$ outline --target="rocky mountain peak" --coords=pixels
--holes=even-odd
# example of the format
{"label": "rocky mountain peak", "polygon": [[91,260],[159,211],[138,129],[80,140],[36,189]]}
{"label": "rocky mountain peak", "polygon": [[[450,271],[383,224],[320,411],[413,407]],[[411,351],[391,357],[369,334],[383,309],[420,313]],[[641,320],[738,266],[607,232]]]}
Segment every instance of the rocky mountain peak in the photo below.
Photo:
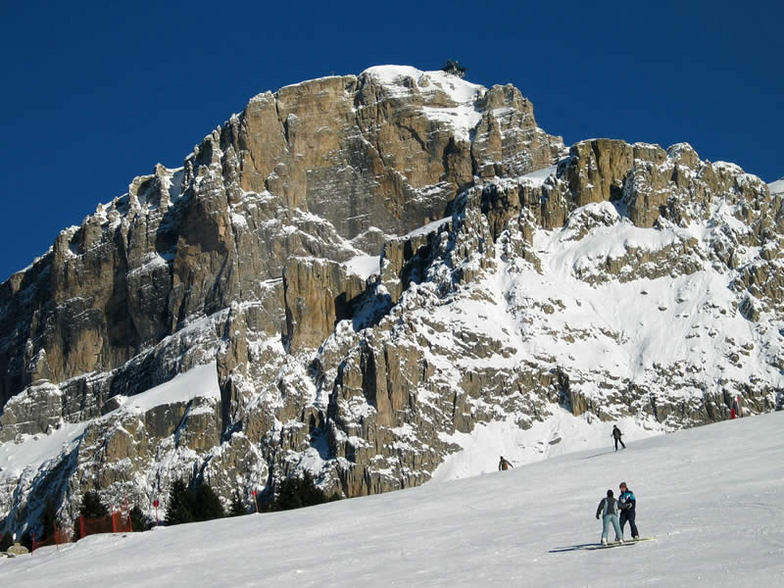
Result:
{"label": "rocky mountain peak", "polygon": [[[354,76],[331,76],[259,94],[201,142],[176,170],[157,165],[152,174],[133,179],[128,191],[57,237],[50,251],[0,286],[0,400],[0,508],[9,529],[33,525],[46,497],[53,497],[67,519],[84,490],[96,488],[113,500],[127,497],[147,508],[178,476],[209,480],[223,498],[255,488],[272,497],[282,479],[309,470],[328,491],[353,496],[422,484],[482,427],[526,430],[566,412],[587,426],[622,417],[641,431],[660,431],[726,418],[738,396],[748,412],[771,410],[782,402],[784,266],[781,257],[784,214],[781,195],[734,164],[703,161],[685,142],[670,147],[593,138],[568,147],[536,125],[531,104],[513,85],[484,88],[443,72],[424,72],[405,66],[378,66]],[[548,455],[554,436],[537,449],[508,446],[502,454],[528,460]],[[12,459],[21,446],[29,458],[24,465]]]}

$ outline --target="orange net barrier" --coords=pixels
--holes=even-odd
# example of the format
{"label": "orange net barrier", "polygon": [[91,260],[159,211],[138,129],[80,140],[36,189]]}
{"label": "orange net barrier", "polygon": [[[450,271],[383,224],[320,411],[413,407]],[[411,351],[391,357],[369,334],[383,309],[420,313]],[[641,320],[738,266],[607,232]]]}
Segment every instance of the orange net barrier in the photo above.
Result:
{"label": "orange net barrier", "polygon": [[132,532],[133,531],[130,513],[123,511],[115,511],[112,515],[113,532],[118,533]]}
{"label": "orange net barrier", "polygon": [[108,516],[93,518],[87,518],[83,516],[79,516],[79,524],[80,538],[83,538],[89,535],[103,533],[113,533],[112,517]]}
{"label": "orange net barrier", "polygon": [[133,531],[130,514],[125,511],[118,510],[107,516],[98,518],[86,518],[82,516],[79,517],[79,523],[80,537],[85,537],[89,535],[101,533],[121,533]]}
{"label": "orange net barrier", "polygon": [[40,547],[52,545],[59,545],[72,542],[71,533],[67,530],[58,528],[55,524],[53,529],[53,533],[48,537],[39,541],[33,536],[32,541],[31,552],[33,552]]}

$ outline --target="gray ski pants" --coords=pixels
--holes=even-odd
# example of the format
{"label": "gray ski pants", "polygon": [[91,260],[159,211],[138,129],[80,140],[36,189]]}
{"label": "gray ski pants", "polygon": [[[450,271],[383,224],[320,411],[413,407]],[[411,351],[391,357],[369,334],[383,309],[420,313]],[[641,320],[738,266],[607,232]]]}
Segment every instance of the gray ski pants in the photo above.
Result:
{"label": "gray ski pants", "polygon": [[615,540],[618,541],[622,538],[622,532],[620,527],[618,514],[608,514],[603,516],[603,526],[602,539],[607,539],[611,524],[614,529],[616,535]]}

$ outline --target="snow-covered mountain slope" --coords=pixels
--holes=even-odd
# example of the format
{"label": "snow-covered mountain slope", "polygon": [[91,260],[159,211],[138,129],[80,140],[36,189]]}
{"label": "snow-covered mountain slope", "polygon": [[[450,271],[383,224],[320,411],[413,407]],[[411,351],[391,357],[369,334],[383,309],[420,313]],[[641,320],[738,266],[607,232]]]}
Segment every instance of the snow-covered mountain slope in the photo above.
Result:
{"label": "snow-covered mountain slope", "polygon": [[[669,147],[602,139],[582,140],[569,148],[537,126],[530,101],[511,85],[484,88],[442,72],[425,72],[403,66],[380,66],[359,74],[314,80],[263,93],[203,140],[176,170],[156,166],[154,174],[133,179],[128,192],[60,234],[49,252],[0,285],[0,468],[0,513],[3,529],[36,531],[46,499],[54,499],[62,524],[71,524],[84,491],[98,489],[107,504],[127,500],[148,511],[155,497],[165,503],[173,479],[207,480],[225,501],[238,491],[249,504],[251,488],[270,501],[284,478],[311,471],[325,491],[351,497],[388,491],[483,471],[459,452],[476,440],[523,463],[600,442],[596,427],[615,419],[632,435],[652,434],[728,418],[735,403],[746,415],[770,411],[784,402],[784,199],[731,163],[703,161],[686,143]],[[182,382],[196,382],[195,395],[181,392]]]}
{"label": "snow-covered mountain slope", "polygon": [[780,178],[780,179],[768,184],[770,190],[772,194],[780,194],[784,193],[784,178]]}
{"label": "snow-covered mountain slope", "polygon": [[[198,434],[199,428],[209,428],[209,422],[220,420],[220,395],[214,362],[193,368],[165,383],[133,396],[114,395],[109,412],[101,417],[73,423],[59,423],[48,432],[31,435],[19,434],[16,439],[0,445],[0,486],[15,487],[22,493],[32,493],[43,485],[48,492],[26,501],[26,508],[40,508],[43,496],[66,492],[72,471],[68,466],[64,469],[58,464],[70,464],[73,468],[78,462],[78,454],[101,453],[105,461],[113,461],[116,454],[136,456],[137,451],[131,446],[155,435],[166,435],[166,442],[161,444],[156,460],[147,467],[141,468],[124,485],[127,490],[140,491],[152,501],[155,495],[156,481],[162,476],[171,476],[173,465],[198,459],[198,451],[210,443]],[[119,463],[105,471],[104,476],[121,475],[128,464]],[[9,519],[24,517],[18,511],[20,502],[10,504]]]}
{"label": "snow-covered mountain slope", "polygon": [[[172,586],[217,585],[343,586],[369,583],[386,586],[775,586],[784,582],[784,442],[781,434],[784,412],[705,426],[628,444],[628,449],[615,452],[609,448],[580,452],[504,472],[293,511],[162,528],[142,534],[91,536],[74,545],[45,548],[30,556],[0,561],[0,583],[19,587],[67,584],[132,586],[163,585]],[[656,541],[602,551],[562,550],[599,541],[600,525],[593,513],[608,487],[614,489],[625,480],[638,498],[637,524],[642,536],[656,536]],[[483,455],[488,468],[496,464],[496,454]]]}

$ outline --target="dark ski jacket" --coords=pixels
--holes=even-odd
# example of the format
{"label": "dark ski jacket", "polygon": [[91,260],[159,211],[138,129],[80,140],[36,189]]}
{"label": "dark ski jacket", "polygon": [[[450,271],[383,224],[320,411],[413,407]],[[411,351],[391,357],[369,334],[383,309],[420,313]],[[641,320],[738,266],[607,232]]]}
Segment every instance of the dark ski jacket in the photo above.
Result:
{"label": "dark ski jacket", "polygon": [[596,518],[599,518],[601,514],[603,516],[616,514],[617,515],[619,511],[619,504],[617,499],[613,498],[604,498],[600,502],[596,512]]}
{"label": "dark ski jacket", "polygon": [[627,489],[626,491],[622,492],[619,498],[620,506],[621,510],[626,512],[629,514],[635,514],[636,504],[636,498],[632,490]]}
{"label": "dark ski jacket", "polygon": [[616,439],[621,439],[622,435],[622,432],[616,427],[614,427],[612,432],[612,436]]}
{"label": "dark ski jacket", "polygon": [[498,471],[507,470],[510,468],[513,468],[512,464],[508,461],[506,459],[502,458],[499,462]]}

